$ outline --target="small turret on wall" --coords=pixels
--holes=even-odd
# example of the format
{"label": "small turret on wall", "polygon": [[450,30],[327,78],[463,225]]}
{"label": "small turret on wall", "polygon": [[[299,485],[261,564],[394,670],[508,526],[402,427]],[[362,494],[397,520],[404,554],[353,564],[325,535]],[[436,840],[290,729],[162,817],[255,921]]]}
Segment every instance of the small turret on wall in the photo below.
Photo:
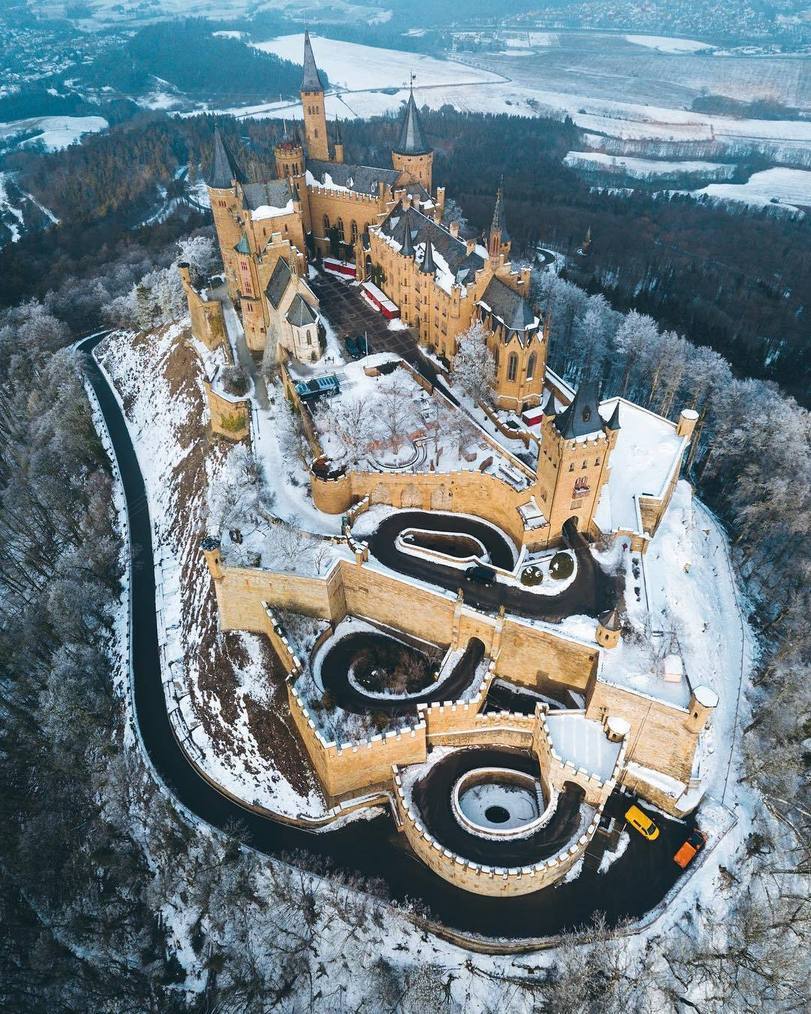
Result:
{"label": "small turret on wall", "polygon": [[225,341],[225,322],[222,301],[215,299],[209,299],[205,290],[197,290],[192,283],[189,263],[182,262],[177,265],[189,309],[191,320],[192,334],[208,348],[212,350],[220,347]]}
{"label": "small turret on wall", "polygon": [[614,608],[606,611],[600,614],[596,631],[596,638],[597,642],[601,647],[609,649],[616,647],[619,642],[621,630],[621,623],[618,609]]}
{"label": "small turret on wall", "polygon": [[201,547],[207,565],[210,573],[214,580],[218,581],[222,579],[224,575],[221,553],[220,540],[212,536],[208,536],[202,540]]}
{"label": "small turret on wall", "polygon": [[686,438],[691,438],[695,429],[699,417],[697,411],[690,409],[683,409],[680,413],[676,431],[678,437]]}

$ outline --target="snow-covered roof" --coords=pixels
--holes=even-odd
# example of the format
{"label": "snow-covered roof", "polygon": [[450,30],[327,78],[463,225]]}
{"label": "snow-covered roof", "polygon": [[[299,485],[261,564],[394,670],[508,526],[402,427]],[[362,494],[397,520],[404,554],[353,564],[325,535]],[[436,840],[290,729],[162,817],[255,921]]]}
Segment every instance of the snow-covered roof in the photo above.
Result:
{"label": "snow-covered roof", "polygon": [[657,498],[663,497],[675,470],[678,470],[687,440],[676,435],[676,426],[668,420],[624,399],[613,398],[600,403],[600,415],[608,422],[619,402],[619,429],[616,444],[611,454],[609,479],[604,488],[595,516],[596,523],[603,533],[620,531],[643,532],[641,518],[638,506],[638,497],[645,495]]}

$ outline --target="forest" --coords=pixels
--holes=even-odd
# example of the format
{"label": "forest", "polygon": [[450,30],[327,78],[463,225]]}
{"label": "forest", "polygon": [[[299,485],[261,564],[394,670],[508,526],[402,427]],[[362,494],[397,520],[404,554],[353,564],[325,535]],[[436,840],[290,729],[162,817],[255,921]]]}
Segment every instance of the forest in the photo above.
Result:
{"label": "forest", "polygon": [[212,25],[203,18],[154,23],[142,29],[120,47],[109,50],[78,70],[78,78],[82,83],[99,87],[111,86],[128,95],[137,95],[152,91],[157,85],[155,78],[168,83],[188,96],[223,102],[267,101],[268,96],[293,96],[297,94],[301,78],[301,65],[252,48],[240,39],[212,35]]}

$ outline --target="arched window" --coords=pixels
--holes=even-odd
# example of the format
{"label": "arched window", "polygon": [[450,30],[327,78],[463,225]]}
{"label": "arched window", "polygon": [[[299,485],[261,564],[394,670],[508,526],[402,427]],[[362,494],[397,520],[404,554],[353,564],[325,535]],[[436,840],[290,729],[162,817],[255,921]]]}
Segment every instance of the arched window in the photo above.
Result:
{"label": "arched window", "polygon": [[518,359],[517,354],[514,352],[509,355],[508,364],[507,377],[508,381],[513,381],[516,379],[518,363]]}
{"label": "arched window", "polygon": [[336,224],[339,241],[343,242],[345,238],[343,220],[339,217]]}
{"label": "arched window", "polygon": [[534,374],[536,365],[536,354],[533,352],[529,357],[527,364],[526,373],[526,379],[529,380],[533,379]]}
{"label": "arched window", "polygon": [[325,236],[329,234],[330,228],[330,223],[328,215],[324,213],[323,220],[323,227]]}
{"label": "arched window", "polygon": [[498,370],[500,357],[498,344],[495,346],[494,353],[494,364],[496,371]]}
{"label": "arched window", "polygon": [[358,236],[358,228],[356,220],[352,220],[351,225],[351,238],[353,243],[357,242]]}

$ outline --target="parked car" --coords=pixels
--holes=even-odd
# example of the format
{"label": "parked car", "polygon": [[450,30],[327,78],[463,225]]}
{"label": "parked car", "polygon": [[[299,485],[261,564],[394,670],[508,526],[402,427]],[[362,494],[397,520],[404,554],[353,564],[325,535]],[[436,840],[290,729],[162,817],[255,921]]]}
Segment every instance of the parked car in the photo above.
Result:
{"label": "parked car", "polygon": [[674,855],[674,862],[683,869],[687,867],[693,859],[699,850],[705,846],[707,839],[705,834],[696,827],[688,838],[680,847]]}
{"label": "parked car", "polygon": [[496,578],[496,574],[491,568],[478,564],[474,564],[466,569],[465,574],[468,579],[473,582],[484,585],[490,585],[494,583]]}
{"label": "parked car", "polygon": [[636,805],[631,805],[625,814],[626,821],[639,833],[648,841],[653,841],[658,838],[660,832],[658,827],[650,817]]}
{"label": "parked car", "polygon": [[345,344],[349,355],[354,359],[359,359],[367,356],[367,338],[363,335],[355,335],[345,337]]}

